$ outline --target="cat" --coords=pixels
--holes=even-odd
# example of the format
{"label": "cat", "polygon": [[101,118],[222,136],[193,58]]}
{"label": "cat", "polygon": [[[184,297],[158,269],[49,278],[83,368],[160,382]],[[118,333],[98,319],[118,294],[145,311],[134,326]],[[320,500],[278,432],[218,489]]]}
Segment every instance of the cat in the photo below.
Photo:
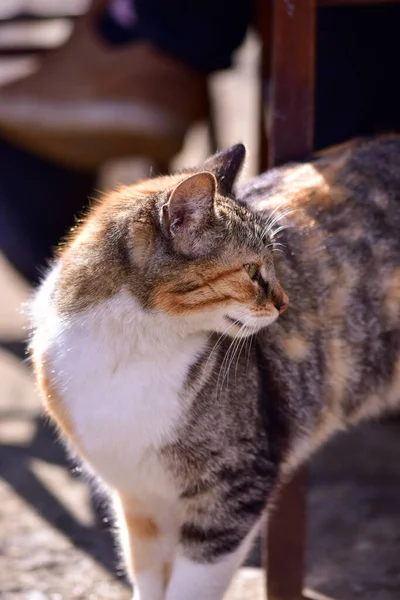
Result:
{"label": "cat", "polygon": [[108,488],[117,515],[125,561],[135,585],[135,600],[220,600],[247,551],[264,515],[268,516],[280,486],[309,455],[336,432],[365,418],[400,408],[400,137],[355,140],[321,153],[306,162],[286,165],[261,175],[240,188],[235,185],[246,154],[241,143],[210,158],[199,169],[148,180],[112,192],[94,206],[63,243],[32,305],[33,333],[30,350],[45,409],[67,441]]}

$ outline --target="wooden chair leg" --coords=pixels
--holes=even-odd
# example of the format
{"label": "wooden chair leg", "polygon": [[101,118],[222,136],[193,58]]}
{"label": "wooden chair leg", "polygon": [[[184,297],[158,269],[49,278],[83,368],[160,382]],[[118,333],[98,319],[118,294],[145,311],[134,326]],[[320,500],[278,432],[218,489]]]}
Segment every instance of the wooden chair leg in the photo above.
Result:
{"label": "wooden chair leg", "polygon": [[[262,41],[262,59],[261,72],[263,79],[262,92],[267,105],[261,109],[261,122],[267,116],[267,136],[261,128],[260,149],[260,165],[262,170],[293,160],[302,159],[311,154],[313,148],[314,124],[315,50],[316,0],[259,0],[257,17]],[[277,507],[269,522],[265,537],[265,562],[267,573],[267,600],[298,600],[302,597],[306,543],[306,469],[304,468],[282,489]]]}
{"label": "wooden chair leg", "polygon": [[306,482],[307,478],[306,469],[301,469],[291,481],[282,488],[276,508],[269,522],[265,538],[265,557],[267,584],[267,600],[300,600],[302,596],[304,577],[306,546]]}

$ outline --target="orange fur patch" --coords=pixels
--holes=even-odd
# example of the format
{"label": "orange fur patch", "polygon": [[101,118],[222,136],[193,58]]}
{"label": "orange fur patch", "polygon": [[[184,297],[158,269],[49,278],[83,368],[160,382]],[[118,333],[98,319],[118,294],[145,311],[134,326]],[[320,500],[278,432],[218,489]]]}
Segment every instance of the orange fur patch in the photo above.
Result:
{"label": "orange fur patch", "polygon": [[160,534],[159,527],[152,518],[147,516],[136,514],[127,513],[125,516],[127,526],[130,532],[135,538],[143,540],[153,540],[157,538]]}
{"label": "orange fur patch", "polygon": [[146,513],[146,508],[136,498],[119,496],[121,513],[125,527],[126,536],[125,541],[129,553],[131,570],[135,573],[152,570],[157,568],[161,569],[163,565],[158,565],[158,561],[156,547],[159,542],[160,535],[160,531],[159,527],[153,518]]}
{"label": "orange fur patch", "polygon": [[32,359],[34,366],[37,384],[41,395],[44,408],[46,412],[56,424],[59,429],[78,452],[83,455],[80,443],[75,432],[73,423],[66,407],[47,373],[46,361],[33,356]]}
{"label": "orange fur patch", "polygon": [[[306,164],[288,169],[285,173],[283,178],[281,194],[287,198],[288,203],[293,210],[305,209],[309,203],[315,206],[319,205],[327,209],[347,199],[347,195],[338,184],[338,174],[341,167],[346,165],[347,159],[347,154],[337,156],[339,157],[326,166],[320,165]],[[301,211],[293,214],[292,218],[300,223],[311,226],[312,224],[306,214]]]}
{"label": "orange fur patch", "polygon": [[358,278],[357,270],[348,263],[344,263],[341,268],[337,273],[331,272],[330,275],[334,278],[335,284],[332,289],[332,293],[327,303],[325,312],[328,319],[333,320],[342,319],[351,302],[351,293]]}
{"label": "orange fur patch", "polygon": [[163,564],[163,580],[164,590],[166,590],[170,580],[172,569],[172,564],[169,562]]}
{"label": "orange fur patch", "polygon": [[131,266],[130,261],[135,265],[142,266],[152,254],[155,235],[151,212],[153,198],[145,196],[140,190],[140,185],[122,188],[108,195],[92,208],[83,225],[75,228],[67,239],[60,247],[59,254],[62,266],[62,273],[56,289],[55,302],[60,313],[67,314],[79,312],[104,301],[115,295],[128,280]]}
{"label": "orange fur patch", "polygon": [[300,334],[294,334],[288,337],[283,338],[282,342],[284,347],[285,352],[289,359],[294,361],[299,362],[303,360],[307,357],[309,350],[309,343]]}
{"label": "orange fur patch", "polygon": [[384,308],[387,318],[393,323],[397,322],[400,317],[400,268],[394,268],[385,282],[385,287]]}
{"label": "orange fur patch", "polygon": [[[203,268],[198,265],[182,275],[180,273],[175,281],[159,286],[155,291],[153,298],[153,306],[169,314],[178,315],[196,311],[206,310],[219,304],[234,301],[245,303],[254,302],[256,295],[256,287],[244,273],[242,265],[228,269],[222,269],[218,267],[211,267],[207,265]],[[180,291],[185,284],[185,274],[187,279],[199,283],[198,287],[188,292]]]}

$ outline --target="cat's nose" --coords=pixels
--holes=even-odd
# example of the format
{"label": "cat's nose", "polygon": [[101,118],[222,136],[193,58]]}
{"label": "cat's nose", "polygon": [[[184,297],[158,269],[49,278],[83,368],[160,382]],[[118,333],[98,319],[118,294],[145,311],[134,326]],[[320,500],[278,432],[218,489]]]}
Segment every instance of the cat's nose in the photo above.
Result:
{"label": "cat's nose", "polygon": [[287,310],[289,304],[289,300],[287,294],[282,290],[281,294],[275,299],[274,305],[280,314],[281,314]]}

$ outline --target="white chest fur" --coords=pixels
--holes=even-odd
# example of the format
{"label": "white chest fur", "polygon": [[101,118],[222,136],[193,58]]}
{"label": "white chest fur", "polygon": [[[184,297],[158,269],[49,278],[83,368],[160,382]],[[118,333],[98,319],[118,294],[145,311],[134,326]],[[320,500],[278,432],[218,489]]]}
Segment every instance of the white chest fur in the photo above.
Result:
{"label": "white chest fur", "polygon": [[206,335],[183,335],[169,329],[165,317],[145,314],[132,297],[124,292],[101,305],[66,319],[60,319],[49,305],[44,311],[43,302],[49,302],[49,294],[43,290],[39,293],[34,310],[37,329],[32,344],[45,358],[52,374],[53,381],[73,423],[74,431],[87,457],[95,469],[109,485],[129,491],[145,486],[159,490],[168,485],[156,458],[156,449],[172,439],[186,408],[182,394],[189,367],[205,347]]}

